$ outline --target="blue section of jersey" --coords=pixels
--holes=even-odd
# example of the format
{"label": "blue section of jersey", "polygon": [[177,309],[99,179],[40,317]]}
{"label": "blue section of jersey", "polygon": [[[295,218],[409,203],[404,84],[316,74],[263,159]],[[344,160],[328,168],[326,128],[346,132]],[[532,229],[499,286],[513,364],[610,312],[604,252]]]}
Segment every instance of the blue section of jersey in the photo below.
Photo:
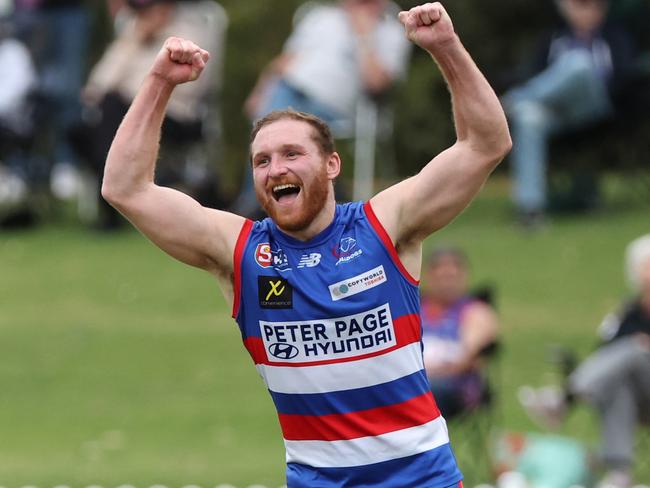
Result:
{"label": "blue section of jersey", "polygon": [[[241,302],[236,319],[241,329],[243,338],[261,336],[259,321],[285,321],[310,320],[340,317],[356,314],[389,302],[393,319],[403,315],[419,313],[419,298],[418,287],[409,283],[401,274],[388,252],[367,220],[361,202],[337,205],[335,219],[329,227],[307,242],[297,240],[281,232],[271,219],[255,222],[242,257],[241,268],[242,277]],[[334,301],[330,285],[363,274],[381,265],[386,275],[386,281],[375,287]],[[267,279],[273,278],[289,285],[292,296],[284,309],[271,303],[260,303],[259,275]],[[333,292],[342,293],[340,289]]]}
{"label": "blue section of jersey", "polygon": [[457,484],[462,480],[462,476],[458,470],[454,456],[449,444],[434,449],[417,455],[359,467],[331,468],[314,468],[290,462],[287,467],[287,488],[447,488]]}
{"label": "blue section of jersey", "polygon": [[342,414],[401,403],[426,393],[430,390],[429,384],[422,372],[418,372],[385,384],[337,392],[313,394],[284,394],[270,391],[278,412],[283,414],[314,415]]}

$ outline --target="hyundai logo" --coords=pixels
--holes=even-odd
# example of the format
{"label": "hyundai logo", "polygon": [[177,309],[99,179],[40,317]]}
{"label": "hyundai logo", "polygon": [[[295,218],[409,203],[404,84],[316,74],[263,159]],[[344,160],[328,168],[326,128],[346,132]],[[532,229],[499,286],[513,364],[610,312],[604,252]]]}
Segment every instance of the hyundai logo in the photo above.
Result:
{"label": "hyundai logo", "polygon": [[279,359],[289,360],[297,356],[299,352],[298,348],[290,344],[284,343],[274,343],[269,346],[269,351],[271,355]]}

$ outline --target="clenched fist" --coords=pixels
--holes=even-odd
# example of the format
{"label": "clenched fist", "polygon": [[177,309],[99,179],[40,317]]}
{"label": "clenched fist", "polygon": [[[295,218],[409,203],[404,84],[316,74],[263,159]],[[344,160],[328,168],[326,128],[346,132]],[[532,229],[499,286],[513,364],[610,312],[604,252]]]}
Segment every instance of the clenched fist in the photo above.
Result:
{"label": "clenched fist", "polygon": [[151,73],[165,80],[173,86],[195,80],[199,77],[210,57],[208,51],[202,49],[197,45],[191,41],[175,37],[170,37],[165,41],[154,62]]}
{"label": "clenched fist", "polygon": [[452,22],[449,16],[440,2],[427,3],[399,13],[399,20],[405,26],[407,37],[414,43],[433,54],[438,49],[455,38],[455,34]]}

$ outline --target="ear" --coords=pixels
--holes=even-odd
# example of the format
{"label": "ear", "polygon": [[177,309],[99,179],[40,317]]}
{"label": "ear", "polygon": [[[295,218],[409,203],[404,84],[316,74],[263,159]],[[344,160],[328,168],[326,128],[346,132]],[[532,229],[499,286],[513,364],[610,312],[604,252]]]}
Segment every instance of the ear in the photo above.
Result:
{"label": "ear", "polygon": [[333,152],[330,156],[326,163],[327,167],[326,167],[328,179],[332,181],[337,178],[340,173],[341,167],[341,160],[339,155],[337,152]]}

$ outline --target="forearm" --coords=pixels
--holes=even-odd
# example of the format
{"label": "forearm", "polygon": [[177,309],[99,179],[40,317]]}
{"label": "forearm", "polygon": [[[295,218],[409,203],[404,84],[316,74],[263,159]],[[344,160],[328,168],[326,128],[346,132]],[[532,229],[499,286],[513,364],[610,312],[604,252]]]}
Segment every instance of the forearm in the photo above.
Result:
{"label": "forearm", "polygon": [[454,119],[458,141],[469,142],[473,148],[481,152],[489,152],[502,157],[509,150],[511,143],[506,118],[497,96],[455,34],[454,37],[431,54],[441,71],[448,85],[451,95]]}
{"label": "forearm", "polygon": [[114,203],[131,195],[138,192],[148,184],[152,183],[154,178],[155,162],[157,158],[162,123],[165,115],[165,110],[173,89],[169,83],[159,77],[150,74],[144,81],[138,94],[132,103],[117,132],[108,154],[105,168],[102,192],[105,198]]}

